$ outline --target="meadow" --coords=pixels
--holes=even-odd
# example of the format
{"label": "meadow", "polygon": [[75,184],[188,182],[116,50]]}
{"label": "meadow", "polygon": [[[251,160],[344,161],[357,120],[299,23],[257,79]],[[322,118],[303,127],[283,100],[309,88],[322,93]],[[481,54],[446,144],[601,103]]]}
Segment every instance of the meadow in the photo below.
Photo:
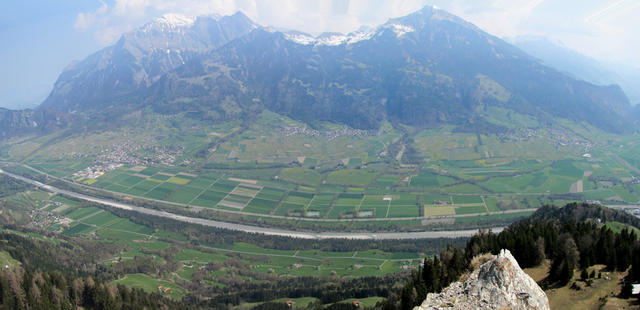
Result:
{"label": "meadow", "polygon": [[[378,164],[353,168],[346,166],[342,169],[325,171],[308,167],[266,168],[269,173],[240,173],[235,169],[199,169],[195,171],[178,167],[156,166],[122,166],[99,177],[90,186],[131,196],[217,210],[240,212],[248,214],[290,217],[312,220],[317,218],[331,220],[357,219],[362,221],[387,218],[391,219],[430,217],[466,217],[457,222],[470,222],[469,215],[485,221],[484,215],[519,209],[534,209],[545,204],[556,204],[587,199],[608,203],[637,203],[640,186],[624,173],[618,160],[601,155],[606,159],[583,158],[554,160],[524,160],[520,159],[480,160],[441,160],[422,165],[417,172],[410,170],[402,174]],[[32,166],[68,178],[78,165],[62,162],[38,164]],[[92,227],[78,226],[74,229],[81,233],[92,233]],[[91,214],[77,213],[69,216],[77,219]],[[371,225],[383,227],[385,222],[371,221]],[[581,183],[580,192],[575,185]],[[363,160],[354,163],[364,165]]]}
{"label": "meadow", "polygon": [[[51,214],[57,215],[57,221],[50,223],[48,229],[69,237],[89,238],[124,246],[124,250],[115,257],[104,260],[102,264],[109,268],[115,268],[120,264],[136,261],[145,261],[147,265],[162,265],[167,263],[168,258],[177,264],[174,271],[169,273],[126,273],[111,283],[122,284],[143,289],[150,292],[157,292],[170,298],[180,299],[189,291],[184,282],[193,280],[195,276],[202,277],[202,272],[206,273],[205,277],[220,281],[208,281],[206,285],[224,287],[229,279],[238,278],[238,268],[247,268],[240,277],[243,281],[258,280],[271,277],[329,276],[347,278],[366,276],[377,276],[398,272],[417,267],[421,260],[421,253],[408,253],[385,252],[380,250],[337,252],[317,250],[279,250],[262,247],[254,244],[239,242],[231,244],[213,244],[203,243],[196,245],[189,243],[187,235],[147,227],[118,216],[107,210],[76,203],[61,196],[47,196],[39,192],[27,196],[39,205],[45,206],[55,201],[57,208],[50,210]],[[297,193],[291,196],[293,201],[301,202],[311,199],[306,195]],[[14,264],[8,259],[4,259],[0,252],[0,260]],[[346,196],[342,199],[357,199],[351,196]],[[277,190],[270,193],[277,195]]]}
{"label": "meadow", "polygon": [[[23,160],[30,166],[57,177],[132,197],[162,201],[185,206],[240,213],[253,216],[294,217],[301,221],[328,220],[407,219],[432,217],[498,214],[502,211],[535,209],[544,204],[588,200],[608,204],[637,204],[640,200],[640,184],[633,169],[640,171],[639,147],[634,136],[616,136],[562,121],[563,130],[531,128],[526,131],[515,129],[505,134],[478,134],[459,131],[450,126],[427,129],[406,127],[407,137],[385,121],[378,131],[357,131],[339,124],[321,123],[311,126],[265,110],[249,127],[242,128],[236,123],[220,123],[212,127],[189,120],[190,127],[178,136],[162,126],[162,143],[185,150],[179,160],[188,160],[187,164],[124,165],[95,179],[74,178],[74,173],[93,164],[90,159],[69,158],[63,145],[78,153],[92,153],[91,145],[100,151],[112,138],[115,144],[125,141],[111,132],[93,135],[94,143],[87,138],[75,137],[48,145],[57,136],[44,136],[24,144],[11,145],[6,155],[12,160],[22,159],[21,154],[32,154]],[[503,113],[499,108],[485,118],[496,124],[512,128],[509,118],[540,126],[525,115]],[[136,128],[125,128],[133,140],[144,145],[153,139]],[[402,158],[395,158],[402,146],[409,147],[420,161],[409,164]],[[231,135],[199,157],[194,155],[226,135]],[[385,221],[370,221],[371,226],[386,226]],[[140,149],[137,153],[148,155],[148,149]],[[152,121],[165,124],[161,118]],[[204,128],[206,135],[196,129]],[[335,226],[322,223],[327,228]]]}

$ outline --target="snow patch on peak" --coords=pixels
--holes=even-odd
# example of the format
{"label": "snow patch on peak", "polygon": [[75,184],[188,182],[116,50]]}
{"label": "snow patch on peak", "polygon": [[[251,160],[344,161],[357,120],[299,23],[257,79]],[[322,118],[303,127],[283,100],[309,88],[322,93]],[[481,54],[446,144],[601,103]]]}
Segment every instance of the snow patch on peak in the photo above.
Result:
{"label": "snow patch on peak", "polygon": [[357,42],[371,39],[375,34],[377,32],[373,31],[360,31],[358,32],[354,32],[350,34],[348,40],[348,44],[352,44]]}
{"label": "snow patch on peak", "polygon": [[400,37],[406,34],[407,33],[414,32],[415,30],[413,27],[405,25],[399,24],[389,24],[390,28],[393,30],[397,37]]}
{"label": "snow patch on peak", "polygon": [[155,20],[158,22],[163,23],[170,26],[174,28],[189,27],[190,27],[194,24],[195,20],[194,18],[178,14],[168,13],[170,14],[165,14]]}
{"label": "snow patch on peak", "polygon": [[284,34],[286,39],[291,41],[302,45],[306,45],[315,44],[317,39],[309,35],[299,32],[289,32]]}
{"label": "snow patch on peak", "polygon": [[325,34],[320,36],[316,38],[316,44],[320,45],[335,46],[340,45],[344,43],[348,40],[348,36],[346,35],[336,33],[332,33],[330,34]]}
{"label": "snow patch on peak", "polygon": [[178,14],[173,14],[165,14],[160,17],[156,18],[151,22],[147,24],[140,29],[143,33],[147,33],[151,31],[170,32],[179,32],[194,25],[195,21],[195,18],[182,15]]}
{"label": "snow patch on peak", "polygon": [[347,34],[333,33],[327,33],[314,37],[304,33],[292,31],[284,34],[286,39],[302,45],[317,45],[336,46],[344,44],[352,44],[360,41],[367,40],[373,37],[376,31],[358,31]]}

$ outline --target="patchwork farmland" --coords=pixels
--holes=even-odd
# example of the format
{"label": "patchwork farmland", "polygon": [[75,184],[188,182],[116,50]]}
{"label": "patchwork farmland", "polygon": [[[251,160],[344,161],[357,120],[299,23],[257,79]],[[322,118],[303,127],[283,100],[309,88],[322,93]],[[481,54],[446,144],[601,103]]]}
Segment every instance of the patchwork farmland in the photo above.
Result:
{"label": "patchwork farmland", "polygon": [[[632,154],[640,149],[632,139],[611,142],[617,155],[598,148],[591,150],[588,156],[565,147],[552,148],[544,141],[503,141],[492,135],[478,136],[462,133],[450,133],[445,140],[441,135],[447,128],[416,132],[410,146],[424,159],[421,163],[396,165],[379,151],[400,137],[392,127],[385,127],[386,134],[357,136],[342,135],[331,138],[310,137],[297,133],[283,138],[273,132],[288,129],[279,127],[274,120],[280,120],[291,126],[299,126],[295,121],[267,113],[252,128],[222,144],[203,161],[185,165],[122,165],[94,178],[74,177],[74,173],[89,166],[92,162],[67,159],[45,160],[35,157],[26,162],[29,166],[51,175],[91,187],[118,193],[119,197],[163,201],[197,212],[208,212],[215,220],[215,214],[238,214],[267,224],[278,225],[287,221],[297,221],[296,225],[308,228],[321,221],[323,229],[333,229],[340,226],[328,223],[343,221],[362,222],[348,227],[366,227],[370,229],[391,226],[398,221],[425,220],[455,218],[454,223],[467,222],[490,223],[491,215],[533,210],[545,204],[562,204],[572,201],[592,200],[607,204],[632,204],[640,202],[640,186],[627,166],[637,164]],[[517,151],[534,142],[536,146],[526,155]],[[489,145],[502,150],[499,157]],[[550,139],[554,137],[544,136],[536,139]]]}
{"label": "patchwork farmland", "polygon": [[[43,192],[38,191],[19,197],[57,216],[56,221],[49,224],[46,229],[71,237],[98,239],[104,242],[127,246],[126,250],[112,258],[104,260],[102,264],[106,266],[113,266],[135,260],[147,260],[151,263],[164,260],[157,254],[163,251],[178,251],[171,255],[180,264],[175,272],[159,277],[135,273],[129,273],[112,282],[139,288],[152,292],[158,291],[162,294],[175,299],[180,299],[186,294],[187,288],[181,286],[185,280],[191,281],[196,272],[202,272],[207,265],[218,264],[223,267],[211,272],[210,276],[222,282],[207,284],[222,286],[226,285],[224,281],[231,273],[237,272],[236,265],[241,265],[258,274],[282,277],[309,276],[335,276],[347,278],[357,276],[377,276],[417,268],[422,258],[421,253],[397,252],[386,252],[378,250],[339,252],[330,252],[319,250],[277,250],[240,242],[229,244],[203,244],[196,246],[189,244],[187,235],[151,228],[120,217],[107,210],[68,199],[61,196],[52,196]],[[259,195],[257,186],[251,187],[236,185],[236,194]],[[281,191],[261,188],[262,197],[276,199],[286,194]],[[308,196],[295,194],[289,197],[290,204],[305,203],[312,199]],[[233,259],[235,266],[224,263]],[[349,196],[342,199],[357,199]]]}

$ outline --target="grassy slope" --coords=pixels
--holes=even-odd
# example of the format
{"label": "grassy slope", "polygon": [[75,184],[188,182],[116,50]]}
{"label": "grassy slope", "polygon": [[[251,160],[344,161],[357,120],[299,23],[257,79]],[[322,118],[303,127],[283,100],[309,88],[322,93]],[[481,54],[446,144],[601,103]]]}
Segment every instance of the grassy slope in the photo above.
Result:
{"label": "grassy slope", "polygon": [[[603,271],[604,265],[591,266],[588,271],[596,270],[604,275],[601,279],[594,279],[592,286],[577,290],[570,288],[574,282],[579,281],[580,271],[576,270],[574,273],[574,278],[565,286],[546,290],[545,292],[548,296],[551,309],[571,310],[602,309],[603,303],[602,298],[607,297],[607,302],[615,305],[629,308],[631,300],[619,299],[615,297],[621,291],[621,279],[627,274],[618,272],[609,272]],[[547,276],[550,262],[546,261],[539,267],[522,269],[523,271],[533,278],[535,281],[539,282]]]}

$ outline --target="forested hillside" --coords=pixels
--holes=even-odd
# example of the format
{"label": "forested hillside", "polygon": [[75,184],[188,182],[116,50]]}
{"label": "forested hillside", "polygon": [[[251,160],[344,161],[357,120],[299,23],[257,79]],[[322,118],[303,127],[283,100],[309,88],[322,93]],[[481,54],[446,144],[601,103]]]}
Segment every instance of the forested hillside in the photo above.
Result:
{"label": "forested hillside", "polygon": [[[299,239],[238,232],[211,228],[119,210],[101,209],[95,205],[54,195],[0,174],[0,266],[9,266],[0,275],[3,309],[74,309],[78,307],[89,309],[224,309],[248,303],[260,304],[271,301],[292,298],[306,298],[315,302],[300,308],[320,308],[356,298],[385,299],[397,284],[405,281],[409,270],[417,266],[421,255],[434,253],[451,242],[462,246],[465,239],[430,239],[397,241],[341,240],[323,240],[315,242]],[[64,233],[65,229],[43,229],[41,223],[48,223],[57,213],[45,210],[65,210],[67,218],[76,217],[81,223],[73,227],[90,228],[103,225],[103,231],[72,234]],[[260,307],[281,307],[284,303],[272,302]],[[87,220],[98,216],[99,221]]]}
{"label": "forested hillside", "polygon": [[[464,250],[457,248],[448,247],[439,254],[431,258],[425,258],[423,268],[415,273],[405,286],[382,305],[383,309],[411,309],[421,303],[429,292],[439,292],[453,282],[458,280],[460,275],[468,271],[474,258],[484,253],[497,254],[502,248],[511,251],[521,267],[526,268],[538,266],[546,259],[550,260],[551,266],[548,275],[540,284],[544,288],[564,286],[571,280],[575,271],[580,270],[583,278],[587,279],[594,276],[587,274],[586,269],[596,264],[606,265],[608,271],[626,271],[631,265],[635,266],[626,280],[628,284],[640,280],[640,246],[637,233],[625,227],[619,233],[602,224],[606,221],[620,221],[638,228],[638,220],[630,215],[598,205],[572,203],[562,208],[547,206],[541,208],[529,218],[515,223],[500,233],[481,232],[469,240]],[[630,286],[623,289],[621,296],[630,296]]]}
{"label": "forested hillside", "polygon": [[134,289],[120,285],[110,285],[98,278],[108,279],[110,273],[94,264],[93,255],[109,249],[101,247],[81,247],[65,242],[56,245],[50,241],[38,240],[31,237],[14,233],[0,232],[0,252],[7,253],[17,261],[20,266],[6,267],[0,273],[0,303],[3,309],[76,309],[80,308],[89,309],[189,309],[190,307],[159,295],[147,293],[140,289]]}

